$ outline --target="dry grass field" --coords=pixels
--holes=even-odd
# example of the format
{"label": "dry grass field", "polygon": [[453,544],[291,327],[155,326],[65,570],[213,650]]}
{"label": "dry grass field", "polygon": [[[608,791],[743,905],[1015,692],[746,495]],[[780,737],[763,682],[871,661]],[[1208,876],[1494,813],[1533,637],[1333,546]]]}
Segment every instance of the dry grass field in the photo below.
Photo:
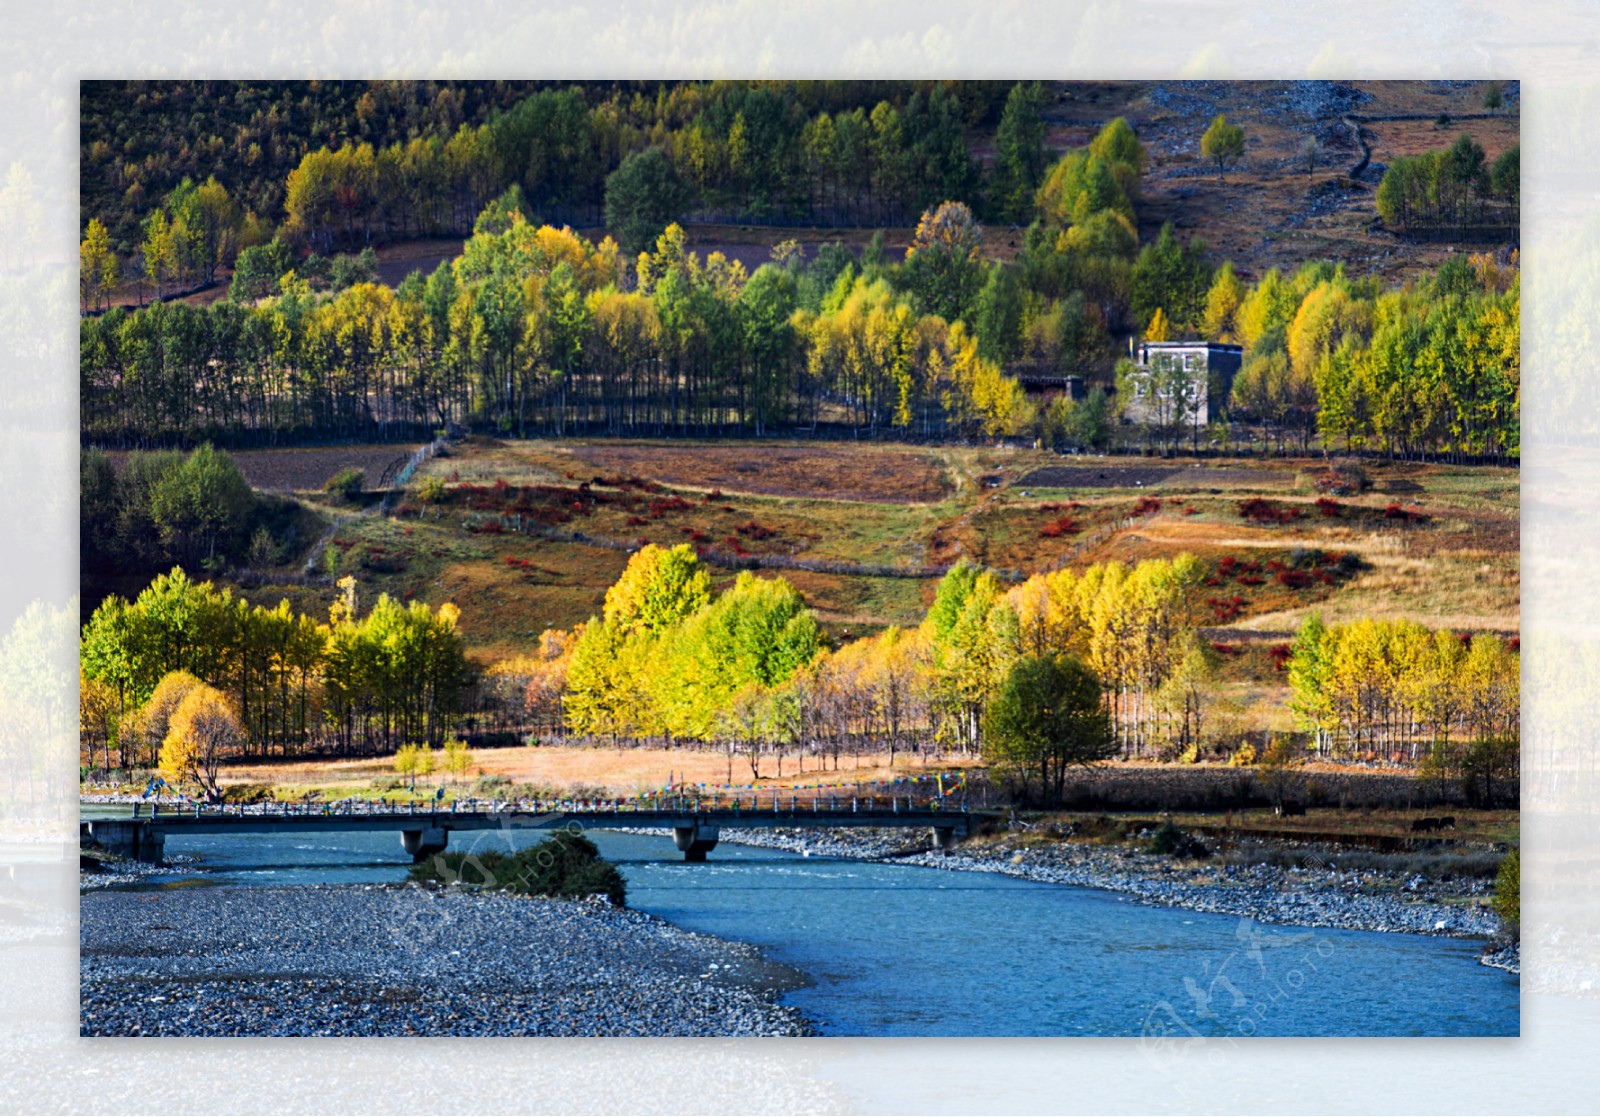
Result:
{"label": "dry grass field", "polygon": [[[765,569],[796,584],[835,640],[920,622],[943,566],[966,557],[1011,578],[1055,568],[1194,553],[1207,564],[1208,635],[1223,645],[1282,640],[1314,609],[1334,623],[1366,616],[1411,618],[1430,625],[1514,635],[1520,630],[1519,487],[1515,469],[1371,462],[1362,465],[1371,485],[1361,494],[1323,499],[1311,482],[1321,459],[1219,460],[1198,467],[1152,459],[1069,459],[1025,449],[729,442],[706,445],[598,440],[508,442],[474,437],[421,471],[445,484],[445,500],[429,505],[410,492],[392,515],[354,515],[331,533],[324,574],[355,574],[364,595],[458,603],[472,658],[482,663],[528,651],[546,627],[568,627],[593,615],[637,545],[687,543],[705,552],[718,589],[730,584],[738,571],[719,556],[816,563],[825,569]],[[331,589],[270,575],[250,596],[274,602],[280,593],[309,613],[325,613]],[[1234,675],[1242,682],[1274,684],[1246,655]],[[1283,569],[1308,553],[1320,556],[1308,579],[1295,578]],[[308,480],[333,464],[324,450],[309,450]],[[1255,500],[1284,522],[1262,522],[1241,512]]]}
{"label": "dry grass field", "polygon": [[[646,747],[611,748],[546,745],[476,750],[468,781],[480,776],[503,777],[513,783],[541,787],[602,789],[616,797],[662,788],[668,782],[721,786],[731,782],[742,786],[752,781],[748,759],[715,749]],[[395,775],[390,758],[235,764],[222,769],[222,786],[269,783],[294,796],[315,790],[327,798],[369,791],[374,780]],[[786,754],[781,777],[774,756],[762,756],[760,788],[809,787],[816,784],[843,788],[901,777],[956,770],[962,766],[954,761],[923,763],[915,754],[898,753],[891,768],[887,753],[843,758],[835,771],[832,759],[804,758]],[[419,781],[418,788],[464,787],[437,773]]]}

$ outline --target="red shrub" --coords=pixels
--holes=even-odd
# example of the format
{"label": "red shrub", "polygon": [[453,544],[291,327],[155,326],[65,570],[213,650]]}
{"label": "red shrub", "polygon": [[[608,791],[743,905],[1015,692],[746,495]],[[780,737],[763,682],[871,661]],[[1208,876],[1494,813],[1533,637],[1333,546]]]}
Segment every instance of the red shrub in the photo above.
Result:
{"label": "red shrub", "polygon": [[1250,586],[1258,586],[1264,584],[1265,579],[1257,575],[1251,574],[1249,575],[1241,575],[1237,580],[1242,584]]}
{"label": "red shrub", "polygon": [[1253,498],[1239,503],[1238,510],[1241,517],[1252,522],[1266,524],[1290,522],[1303,516],[1302,510],[1278,504],[1272,501],[1261,498]]}
{"label": "red shrub", "polygon": [[754,540],[763,540],[768,539],[778,534],[777,530],[763,525],[752,520],[735,528],[739,534]]}
{"label": "red shrub", "polygon": [[1242,614],[1245,602],[1243,598],[1236,595],[1230,598],[1207,598],[1207,604],[1212,612],[1214,619],[1220,624],[1230,623]]}
{"label": "red shrub", "polygon": [[1160,498],[1146,496],[1140,499],[1133,509],[1132,515],[1141,516],[1159,511],[1163,503]]}
{"label": "red shrub", "polygon": [[670,513],[690,510],[693,506],[686,500],[680,496],[675,495],[670,497],[650,501],[649,514],[652,519],[658,519]]}
{"label": "red shrub", "polygon": [[1039,534],[1041,538],[1057,538],[1064,535],[1074,534],[1081,530],[1081,526],[1075,521],[1068,517],[1062,517],[1045,525],[1040,529]]}
{"label": "red shrub", "polygon": [[1294,590],[1302,589],[1310,585],[1312,581],[1312,576],[1306,572],[1286,568],[1277,570],[1275,578],[1278,583]]}
{"label": "red shrub", "polygon": [[1339,518],[1342,514],[1342,506],[1336,501],[1328,497],[1319,497],[1315,502],[1315,506],[1324,518]]}
{"label": "red shrub", "polygon": [[626,526],[643,526],[648,524],[649,520],[644,517],[636,515],[629,515],[626,520]]}
{"label": "red shrub", "polygon": [[1290,646],[1286,644],[1278,644],[1270,647],[1268,651],[1274,667],[1281,671],[1286,671],[1292,655]]}

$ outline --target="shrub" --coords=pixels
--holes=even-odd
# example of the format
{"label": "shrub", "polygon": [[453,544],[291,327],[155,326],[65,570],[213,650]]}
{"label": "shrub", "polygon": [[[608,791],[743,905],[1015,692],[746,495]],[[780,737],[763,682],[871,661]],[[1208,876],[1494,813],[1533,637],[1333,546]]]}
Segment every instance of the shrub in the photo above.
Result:
{"label": "shrub", "polygon": [[441,503],[445,498],[447,490],[444,481],[436,476],[429,476],[422,480],[417,490],[419,500],[431,504]]}
{"label": "shrub", "polygon": [[325,482],[322,491],[350,500],[358,499],[364,487],[365,479],[364,471],[353,467],[340,470]]}
{"label": "shrub", "polygon": [[1254,498],[1239,503],[1238,508],[1239,515],[1250,522],[1268,524],[1278,524],[1287,523],[1300,518],[1304,514],[1301,509],[1279,504],[1263,498]]}
{"label": "shrub", "polygon": [[506,777],[499,775],[479,776],[470,786],[471,794],[476,797],[495,799],[508,798],[513,783]]}
{"label": "shrub", "polygon": [[1178,859],[1203,859],[1209,856],[1209,850],[1202,843],[1174,825],[1170,820],[1166,820],[1156,831],[1148,848],[1151,853],[1168,856]]}
{"label": "shrub", "polygon": [[592,841],[583,835],[570,831],[557,831],[546,841],[509,855],[497,852],[440,854],[410,868],[411,879],[423,883],[459,884],[470,887],[508,889],[517,893],[558,898],[583,899],[596,894],[605,895],[615,907],[625,904],[625,881],[614,865],[602,859]]}
{"label": "shrub", "polygon": [[1501,862],[1496,876],[1492,907],[1496,915],[1501,919],[1504,929],[1515,938],[1520,932],[1520,856],[1518,850],[1512,850]]}
{"label": "shrub", "polygon": [[1245,742],[1231,755],[1228,761],[1228,768],[1242,768],[1254,766],[1256,760],[1256,751],[1251,743]]}
{"label": "shrub", "polygon": [[1315,502],[1315,506],[1324,518],[1339,518],[1342,514],[1342,506],[1336,501],[1328,497],[1319,497]]}

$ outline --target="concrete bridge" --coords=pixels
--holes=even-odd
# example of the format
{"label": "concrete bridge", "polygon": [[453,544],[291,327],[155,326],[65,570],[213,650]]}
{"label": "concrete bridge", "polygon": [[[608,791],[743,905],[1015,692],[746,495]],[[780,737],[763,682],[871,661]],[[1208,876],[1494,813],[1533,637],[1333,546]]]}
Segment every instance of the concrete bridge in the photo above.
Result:
{"label": "concrete bridge", "polygon": [[666,802],[643,805],[498,805],[473,809],[338,804],[322,807],[283,804],[263,807],[134,809],[129,816],[83,820],[79,835],[118,855],[155,863],[163,859],[167,835],[293,832],[398,831],[403,849],[418,862],[445,851],[451,831],[495,830],[636,828],[672,830],[676,846],[688,861],[703,861],[718,842],[722,828],[825,828],[829,827],[928,828],[935,848],[946,854],[972,830],[969,813],[934,802],[920,804],[907,797],[863,799],[789,797],[786,804],[775,798],[771,807],[733,803]]}

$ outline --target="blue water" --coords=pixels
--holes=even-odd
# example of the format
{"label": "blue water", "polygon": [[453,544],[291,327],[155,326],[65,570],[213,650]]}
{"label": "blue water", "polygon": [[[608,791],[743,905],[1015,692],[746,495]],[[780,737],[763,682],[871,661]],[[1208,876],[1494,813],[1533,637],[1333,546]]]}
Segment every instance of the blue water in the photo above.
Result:
{"label": "blue water", "polygon": [[[685,864],[668,837],[590,832],[603,854],[617,862],[628,882],[628,904],[689,929],[758,945],[772,959],[806,973],[811,983],[784,996],[829,1034],[880,1036],[1145,1036],[1177,1044],[1203,1036],[1475,1036],[1519,1034],[1518,979],[1475,963],[1476,941],[1263,925],[1233,917],[1138,905],[1108,892],[1029,882],[993,874],[816,858],[723,843],[705,864]],[[395,833],[169,836],[167,856],[196,855],[205,871],[193,876],[222,886],[399,881],[409,865]],[[538,831],[452,833],[451,850],[519,848],[543,837]]]}

